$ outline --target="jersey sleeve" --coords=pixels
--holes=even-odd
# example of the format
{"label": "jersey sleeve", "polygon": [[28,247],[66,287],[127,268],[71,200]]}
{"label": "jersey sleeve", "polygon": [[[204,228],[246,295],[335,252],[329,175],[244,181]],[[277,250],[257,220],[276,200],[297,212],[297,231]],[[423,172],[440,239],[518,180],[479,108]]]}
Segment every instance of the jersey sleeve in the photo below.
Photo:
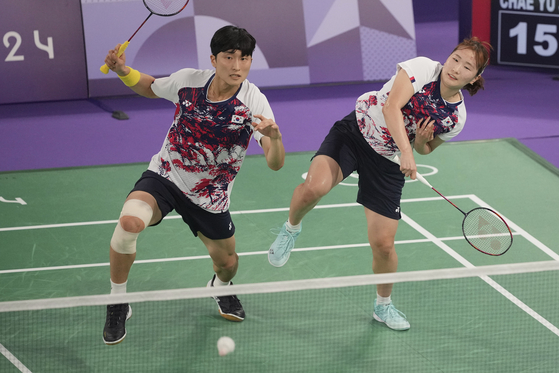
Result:
{"label": "jersey sleeve", "polygon": [[397,65],[398,70],[403,69],[409,77],[414,89],[414,92],[418,92],[424,85],[431,82],[436,79],[442,68],[440,63],[425,57],[417,57],[412,59],[402,62]]}
{"label": "jersey sleeve", "polygon": [[[259,123],[261,121],[253,115],[261,115],[267,118],[275,121],[274,115],[270,105],[266,97],[254,84],[248,82],[240,94],[244,102],[245,99],[252,113],[252,119],[255,123]],[[263,136],[260,132],[254,131],[253,137],[258,143],[261,147],[261,140]]]}
{"label": "jersey sleeve", "polygon": [[166,99],[176,104],[179,100],[178,95],[179,90],[184,87],[194,87],[203,86],[207,80],[212,74],[212,72],[208,70],[198,70],[190,68],[185,68],[174,73],[167,77],[155,79],[151,87],[153,91],[158,97]]}
{"label": "jersey sleeve", "polygon": [[[269,119],[275,120],[273,112],[265,95],[261,93],[260,106],[259,111],[260,112],[252,114],[259,114]],[[258,143],[261,147],[261,139],[265,136],[260,133],[261,132],[255,131],[254,134],[254,138]],[[258,118],[254,117],[253,116],[253,120],[257,123],[261,122]]]}

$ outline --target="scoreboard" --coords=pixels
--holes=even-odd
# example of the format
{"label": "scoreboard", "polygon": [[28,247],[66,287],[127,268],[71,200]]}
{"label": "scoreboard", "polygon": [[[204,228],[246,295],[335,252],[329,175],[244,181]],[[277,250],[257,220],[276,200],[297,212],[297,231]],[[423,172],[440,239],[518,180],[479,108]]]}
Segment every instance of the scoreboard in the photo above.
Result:
{"label": "scoreboard", "polygon": [[512,65],[551,68],[559,69],[559,0],[492,0],[491,7],[491,43],[495,49],[492,63],[503,65]]}

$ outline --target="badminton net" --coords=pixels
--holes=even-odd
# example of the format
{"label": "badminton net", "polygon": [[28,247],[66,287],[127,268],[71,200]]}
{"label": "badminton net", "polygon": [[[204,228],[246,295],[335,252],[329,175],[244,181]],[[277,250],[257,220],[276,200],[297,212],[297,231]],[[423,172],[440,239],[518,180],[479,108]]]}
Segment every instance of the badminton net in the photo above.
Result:
{"label": "badminton net", "polygon": [[[126,294],[118,298],[108,295],[6,302],[0,302],[0,372],[321,372],[360,372],[381,371],[408,372],[491,372],[554,371],[559,363],[559,303],[557,293],[559,261],[529,263],[369,275],[238,285],[222,288],[198,288]],[[392,331],[384,324],[373,320],[373,303],[376,284],[394,283],[393,301],[395,306],[406,315],[412,326],[407,332]],[[114,346],[104,345],[102,337],[107,303],[131,303],[134,316],[126,323],[127,335],[123,342]],[[241,300],[247,315],[243,323],[230,322],[219,316],[213,296],[234,294]],[[230,336],[236,343],[235,351],[224,357],[218,355],[216,343],[221,336]]]}

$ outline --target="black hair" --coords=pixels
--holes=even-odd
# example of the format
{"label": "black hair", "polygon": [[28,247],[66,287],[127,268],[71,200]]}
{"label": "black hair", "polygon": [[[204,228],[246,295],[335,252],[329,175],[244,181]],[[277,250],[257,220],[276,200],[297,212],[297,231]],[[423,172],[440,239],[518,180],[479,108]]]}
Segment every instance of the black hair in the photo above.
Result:
{"label": "black hair", "polygon": [[212,55],[216,56],[221,52],[236,50],[240,50],[243,56],[252,56],[256,43],[255,38],[243,28],[236,27],[231,25],[227,25],[217,30],[211,40],[210,45]]}

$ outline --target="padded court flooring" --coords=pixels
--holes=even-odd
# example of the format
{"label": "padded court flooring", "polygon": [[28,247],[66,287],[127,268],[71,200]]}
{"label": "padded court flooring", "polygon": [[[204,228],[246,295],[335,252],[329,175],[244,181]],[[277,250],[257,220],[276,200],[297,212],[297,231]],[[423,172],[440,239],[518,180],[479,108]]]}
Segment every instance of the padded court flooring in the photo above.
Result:
{"label": "padded court flooring", "polygon": [[[241,297],[247,313],[246,321],[238,325],[221,319],[211,298],[182,303],[158,317],[144,305],[135,306],[136,316],[127,325],[130,334],[120,346],[105,347],[101,340],[104,310],[79,321],[80,327],[72,336],[81,342],[68,350],[66,364],[79,362],[75,371],[107,371],[107,362],[119,365],[118,371],[151,371],[150,364],[168,368],[164,371],[356,372],[378,370],[429,372],[553,372],[559,361],[556,352],[559,347],[559,302],[556,297],[558,274],[548,273],[499,277],[498,284],[549,322],[547,326],[530,316],[489,283],[476,278],[447,282],[397,283],[393,295],[396,306],[407,315],[413,328],[406,332],[395,332],[372,320],[373,288],[322,291],[315,294],[248,295]],[[462,214],[421,183],[407,182],[402,201],[403,218],[396,238],[400,272],[554,260],[559,260],[557,220],[559,171],[513,139],[446,143],[432,155],[415,159],[431,184],[465,211],[482,204],[494,208],[510,222],[514,233],[514,246],[502,257],[489,257],[474,250],[460,237]],[[1,193],[0,237],[2,256],[0,267],[0,301],[7,301],[101,294],[109,293],[108,243],[125,197],[147,164],[119,165],[0,173]],[[293,190],[307,170],[312,153],[289,153],[282,171],[269,171],[262,156],[248,156],[235,184],[232,203],[240,265],[235,284],[371,274],[371,261],[363,209],[355,203],[357,178],[350,177],[337,187],[305,218],[303,231],[287,265],[275,269],[267,263],[266,251],[275,237],[270,229],[279,228],[285,219]],[[139,238],[137,259],[130,276],[128,289],[132,292],[205,286],[212,274],[211,262],[203,245],[173,212],[160,226],[150,229]],[[69,371],[49,360],[47,351],[26,351],[25,333],[2,327],[0,343],[32,371]],[[217,357],[214,344],[219,336],[229,334],[237,340],[238,351],[222,360]],[[173,337],[163,336],[155,344],[142,313],[158,318],[158,330],[169,330]],[[18,372],[8,360],[0,356],[0,372]],[[9,325],[19,316],[0,313],[3,325]],[[52,342],[61,355],[69,340]],[[185,368],[178,368],[181,359]]]}

